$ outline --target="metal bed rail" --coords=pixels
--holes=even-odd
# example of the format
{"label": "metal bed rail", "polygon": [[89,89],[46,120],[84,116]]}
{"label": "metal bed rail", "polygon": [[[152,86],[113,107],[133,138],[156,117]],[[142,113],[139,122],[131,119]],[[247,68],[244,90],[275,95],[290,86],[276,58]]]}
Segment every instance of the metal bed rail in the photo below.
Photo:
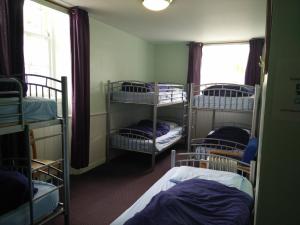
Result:
{"label": "metal bed rail", "polygon": [[241,143],[227,140],[222,139],[210,138],[194,138],[196,139],[192,139],[192,143],[191,144],[193,148],[198,147],[202,147],[213,148],[223,150],[231,150],[244,151],[246,147],[247,146]]}
{"label": "metal bed rail", "polygon": [[248,164],[238,160],[223,156],[213,154],[203,153],[178,153],[177,155],[175,150],[172,150],[171,155],[171,167],[187,166],[194,167],[203,168],[222,171],[233,172],[241,175],[249,179],[252,184],[256,183],[255,182],[255,174],[256,162],[252,161]]}
{"label": "metal bed rail", "polygon": [[[13,96],[17,98],[17,101],[10,101],[0,102],[0,109],[1,107],[12,106],[17,106],[17,110],[15,113],[9,114],[0,114],[0,120],[10,119],[13,118],[17,118],[18,123],[17,124],[24,126],[23,104],[23,88],[21,82],[14,78],[5,78],[2,76],[0,76],[0,87],[13,86],[14,91],[2,91],[0,88],[0,98],[9,98]],[[1,129],[5,129],[2,126]]]}
{"label": "metal bed rail", "polygon": [[[111,99],[111,102],[128,103],[140,104],[151,105],[156,105],[160,107],[175,104],[181,103],[186,101],[186,86],[179,84],[168,84],[160,83],[144,82],[131,80],[125,81],[118,81],[112,82],[108,81],[108,89],[109,95]],[[129,95],[123,98],[124,97],[127,93]]]}
{"label": "metal bed rail", "polygon": [[[112,148],[125,150],[132,151],[149,154],[156,154],[160,151],[154,146],[153,138],[150,138],[148,133],[145,132],[140,130],[129,128],[122,128],[120,129],[116,129],[111,131],[110,136],[110,143]],[[182,133],[184,128],[182,126]],[[176,143],[171,143],[174,144]],[[171,146],[166,146],[169,147]]]}
{"label": "metal bed rail", "polygon": [[253,101],[250,101],[249,98],[255,95],[255,88],[251,86],[245,85],[232,84],[220,83],[214,83],[210,84],[205,84],[199,85],[191,84],[191,94],[192,102],[191,107],[196,109],[209,110],[215,109],[217,110],[232,111],[251,112],[253,109]]}
{"label": "metal bed rail", "polygon": [[59,111],[63,109],[62,103],[63,95],[63,80],[64,79],[60,80],[53,78],[40,75],[32,74],[25,74],[26,83],[28,88],[27,92],[27,96],[44,98],[54,100],[56,103],[58,108],[57,113],[57,117],[62,117],[62,115],[59,115]]}
{"label": "metal bed rail", "polygon": [[122,129],[115,130],[111,132],[111,138],[110,142],[112,147],[118,149],[122,149],[132,151],[136,151],[151,154],[157,150],[153,147],[153,140],[149,138],[149,134],[140,130],[128,128],[120,128]]}

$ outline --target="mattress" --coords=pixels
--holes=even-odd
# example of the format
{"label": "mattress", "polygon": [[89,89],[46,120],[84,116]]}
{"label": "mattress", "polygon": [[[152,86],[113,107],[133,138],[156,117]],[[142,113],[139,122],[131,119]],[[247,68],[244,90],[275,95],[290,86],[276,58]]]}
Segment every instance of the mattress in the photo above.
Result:
{"label": "mattress", "polygon": [[247,97],[230,97],[214,96],[198,95],[193,97],[193,107],[200,108],[215,109],[230,110],[251,111],[253,110],[254,104],[254,98],[253,96]]}
{"label": "mattress", "polygon": [[[112,101],[122,102],[126,102],[142,104],[154,104],[155,94],[154,92],[145,92],[147,93],[133,92],[120,91],[116,91],[112,93]],[[186,92],[185,92],[180,89],[177,90],[179,91],[169,92],[159,92],[158,103],[158,104],[179,103],[183,101],[183,100],[186,101]]]}
{"label": "mattress", "polygon": [[[57,103],[53,100],[42,98],[29,97],[25,97],[24,99],[23,97],[23,108],[24,120],[27,122],[33,122],[51,120],[56,118],[57,116]],[[18,113],[18,105],[13,105],[14,103],[18,103],[18,98],[14,97],[10,97],[12,98],[0,98],[0,117],[3,115],[15,114]],[[5,118],[1,118],[0,124],[1,123],[5,123],[16,122],[20,119],[16,116],[12,116],[14,117]],[[9,105],[4,105],[6,104],[11,104]]]}
{"label": "mattress", "polygon": [[[33,181],[35,187],[38,188],[38,192],[34,195],[33,210],[34,220],[39,220],[48,215],[52,213],[58,206],[59,198],[59,194],[58,190],[49,192],[57,187],[53,185],[48,183],[38,181]],[[29,207],[29,203],[25,203],[16,209],[5,214],[0,217],[0,225],[29,225],[30,223]]]}
{"label": "mattress", "polygon": [[251,183],[245,178],[237,174],[228,172],[205,169],[202,169],[190,167],[175,167],[171,169],[152,186],[148,190],[129,208],[114,221],[110,225],[121,225],[125,223],[129,219],[133,217],[136,213],[141,211],[150,202],[151,198],[160,192],[160,191],[164,191],[174,186],[176,184],[170,181],[178,172],[188,171],[185,176],[185,179],[198,178],[212,180],[222,183],[225,185],[238,188],[239,190],[243,191],[253,197],[253,189]]}
{"label": "mattress", "polygon": [[[125,136],[123,136],[119,134],[112,134],[110,140],[111,146],[112,148],[129,150],[134,151],[150,153],[152,153],[153,141],[151,140],[142,140],[133,138],[129,138]],[[172,127],[170,131],[166,134],[156,138],[156,151],[159,152],[175,143],[179,140],[181,139],[182,135],[183,128],[178,126],[176,127]]]}

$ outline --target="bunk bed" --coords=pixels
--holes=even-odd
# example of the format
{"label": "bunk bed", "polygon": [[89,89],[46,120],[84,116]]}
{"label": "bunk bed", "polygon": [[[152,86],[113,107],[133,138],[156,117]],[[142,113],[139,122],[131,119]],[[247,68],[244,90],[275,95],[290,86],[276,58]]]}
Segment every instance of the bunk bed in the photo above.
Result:
{"label": "bunk bed", "polygon": [[[199,85],[191,84],[190,88],[189,99],[190,102],[189,107],[188,138],[188,151],[196,151],[191,148],[191,144],[196,143],[217,144],[216,147],[221,143],[225,143],[229,147],[237,148],[241,150],[247,145],[249,140],[255,137],[256,128],[257,124],[258,104],[260,96],[260,85],[253,86],[233,84],[217,83],[212,84],[207,84]],[[208,111],[212,112],[211,130],[206,137],[197,137],[195,134],[198,127],[197,114],[202,111]],[[251,124],[239,123],[234,121],[230,122],[216,123],[216,113],[223,113],[221,112],[230,113],[244,113],[252,115]],[[203,153],[210,149],[208,144],[206,148],[202,147]],[[244,152],[240,152],[241,156]],[[198,151],[201,148],[197,148]]]}
{"label": "bunk bed", "polygon": [[[186,128],[187,110],[187,102],[185,86],[183,85],[173,84],[151,83],[136,81],[118,81],[112,82],[108,81],[107,104],[107,152],[106,156],[109,161],[110,155],[110,150],[115,149],[131,151],[148,154],[152,156],[152,169],[155,163],[155,156],[174,145],[184,137]],[[112,104],[144,105],[152,107],[152,120],[143,120],[134,125],[123,128],[122,127],[112,128],[111,123],[111,116],[112,112],[111,107]],[[164,121],[158,119],[158,108],[164,107],[178,105],[182,105],[183,115],[179,119]],[[166,126],[168,131],[164,132]]]}
{"label": "bunk bed", "polygon": [[[225,224],[223,219],[227,219],[227,223],[234,224],[249,224],[252,212],[254,194],[253,187],[255,180],[255,161],[251,161],[249,164],[233,159],[217,155],[202,153],[182,153],[176,154],[176,150],[172,150],[171,159],[171,169],[152,186],[129,208],[124,212],[115,220],[110,225],[154,224],[158,225],[163,224],[183,224],[184,222],[193,221],[191,224],[196,224],[195,220],[202,224]],[[228,187],[232,190],[232,187],[238,193],[240,198],[245,198],[251,202],[244,208],[237,207],[235,200],[230,199],[227,195],[223,196]],[[217,185],[217,197],[213,193],[209,191],[211,186],[205,186],[207,183],[214,186]],[[224,216],[224,210],[223,205],[227,210]],[[176,203],[180,198],[180,204]],[[160,203],[155,205],[155,201]],[[191,205],[192,209],[188,209]],[[178,199],[177,194],[180,194]]]}
{"label": "bunk bed", "polygon": [[[67,150],[68,128],[68,105],[67,78],[63,77],[59,80],[39,75],[29,74],[25,74],[25,83],[19,82],[18,77],[10,78],[0,77],[0,87],[14,87],[13,90],[7,91],[0,91],[0,135],[5,135],[19,133],[23,133],[25,138],[25,156],[10,156],[1,158],[1,170],[4,174],[9,173],[8,178],[15,176],[22,180],[26,180],[29,190],[25,196],[29,195],[23,203],[0,216],[0,225],[9,224],[14,225],[43,224],[60,215],[64,215],[64,223],[69,225],[69,167]],[[33,158],[30,146],[32,142],[30,139],[30,131],[33,129],[48,127],[49,126],[60,126],[60,132],[56,134],[45,136],[38,139],[40,140],[60,136],[62,147],[61,158],[47,162]],[[23,93],[24,91],[23,86],[27,86],[27,92]]]}

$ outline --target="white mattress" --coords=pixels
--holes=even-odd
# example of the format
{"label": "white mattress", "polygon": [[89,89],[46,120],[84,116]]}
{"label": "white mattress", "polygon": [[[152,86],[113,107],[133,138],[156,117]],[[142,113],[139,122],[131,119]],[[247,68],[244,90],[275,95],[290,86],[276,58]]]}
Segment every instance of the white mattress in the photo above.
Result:
{"label": "white mattress", "polygon": [[[123,102],[135,103],[144,104],[154,104],[155,94],[154,92],[147,92],[145,93],[135,92],[117,91],[112,93],[112,101]],[[177,90],[179,91],[169,92],[159,92],[159,104],[178,103],[183,101],[183,98],[185,102],[186,100],[186,92],[185,92],[180,89]]]}
{"label": "white mattress", "polygon": [[[112,148],[129,150],[141,152],[145,152],[152,153],[153,141],[151,140],[142,140],[131,138],[126,137],[119,134],[112,134],[110,140],[111,146]],[[166,134],[157,138],[156,139],[156,151],[160,152],[161,151],[181,139],[182,135],[183,128],[179,126],[175,127],[174,127]]]}
{"label": "white mattress", "polygon": [[230,110],[251,111],[253,110],[254,104],[254,98],[253,96],[249,97],[227,97],[199,95],[193,97],[193,106],[199,108],[215,109]]}
{"label": "white mattress", "polygon": [[237,174],[228,172],[212,170],[199,168],[187,167],[175,167],[171,169],[153,185],[149,189],[129,208],[123,213],[114,221],[110,225],[120,225],[124,224],[127,220],[131,218],[137,213],[141,211],[149,203],[153,196],[157,195],[160,191],[164,191],[174,186],[176,184],[169,180],[177,173],[181,170],[186,171],[190,171],[185,178],[198,178],[217,181],[225,185],[238,188],[253,197],[253,189],[251,183],[245,178]]}

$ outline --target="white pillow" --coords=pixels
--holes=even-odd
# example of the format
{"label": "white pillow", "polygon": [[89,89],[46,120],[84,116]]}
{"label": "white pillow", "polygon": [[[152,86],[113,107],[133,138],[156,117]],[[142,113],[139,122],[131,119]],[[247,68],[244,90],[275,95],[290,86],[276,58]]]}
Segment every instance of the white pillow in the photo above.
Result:
{"label": "white pillow", "polygon": [[170,177],[169,181],[170,181],[174,183],[178,183],[186,180],[196,178],[216,181],[230,187],[234,187],[240,189],[243,182],[245,178],[237,174],[229,172],[223,171],[212,170],[208,169],[191,167],[187,166],[180,166],[182,167],[178,167],[177,171]]}

